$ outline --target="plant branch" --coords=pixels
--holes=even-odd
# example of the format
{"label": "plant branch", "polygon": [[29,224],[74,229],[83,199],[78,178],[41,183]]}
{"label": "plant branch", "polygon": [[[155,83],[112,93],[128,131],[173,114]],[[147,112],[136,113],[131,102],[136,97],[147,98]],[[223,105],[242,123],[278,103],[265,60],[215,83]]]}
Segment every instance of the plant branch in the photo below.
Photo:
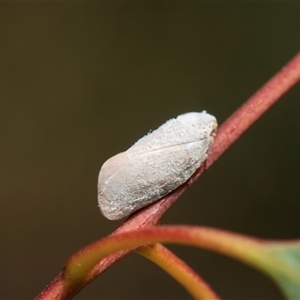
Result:
{"label": "plant branch", "polygon": [[223,153],[228,148],[256,121],[269,109],[290,89],[300,80],[300,53],[299,53],[288,63],[251,97],[237,110],[221,125],[212,147],[210,155],[207,160],[207,167],[211,166]]}
{"label": "plant branch", "polygon": [[[230,117],[221,125],[218,131],[213,145],[206,163],[198,169],[188,181],[177,189],[162,199],[133,214],[116,230],[111,235],[127,232],[149,227],[156,225],[167,210],[184,192],[190,185],[196,181],[203,171],[212,165],[241,135],[288,90],[300,80],[300,53],[298,53],[285,67],[276,74],[243,105]],[[70,294],[76,294],[82,287],[66,292],[64,272],[62,272],[35,298],[39,300],[46,299],[69,299]],[[133,249],[129,249],[110,255],[98,263],[94,268],[88,280],[85,284],[87,284]]]}

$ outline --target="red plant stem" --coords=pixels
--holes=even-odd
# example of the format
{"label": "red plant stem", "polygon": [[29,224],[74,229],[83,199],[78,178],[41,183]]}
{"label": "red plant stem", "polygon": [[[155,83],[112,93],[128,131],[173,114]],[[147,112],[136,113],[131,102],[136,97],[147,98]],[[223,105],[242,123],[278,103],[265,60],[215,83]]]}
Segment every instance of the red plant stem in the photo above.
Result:
{"label": "red plant stem", "polygon": [[223,153],[232,144],[256,121],[273,105],[278,101],[281,96],[285,94],[288,90],[300,80],[300,52],[272,78],[252,96],[236,111],[221,125],[216,136],[215,141],[212,147],[210,155],[206,162],[207,168],[214,163]]}
{"label": "red plant stem", "polygon": [[298,282],[300,282],[299,272],[296,265],[284,256],[282,252],[276,253],[273,249],[285,247],[295,250],[299,249],[300,239],[289,240],[287,241],[265,240],[241,234],[234,233],[224,230],[206,227],[182,225],[163,225],[124,233],[106,237],[87,246],[70,257],[65,268],[66,278],[70,279],[73,285],[74,281],[85,282],[85,278],[89,276],[90,271],[97,261],[101,260],[109,254],[125,248],[131,248],[160,242],[167,243],[173,243],[193,246],[215,251],[216,252],[233,258],[258,269],[270,275],[275,271],[282,276],[287,276],[292,277]]}
{"label": "red plant stem", "polygon": [[[136,230],[156,225],[167,210],[181,195],[190,185],[196,181],[203,171],[212,165],[243,133],[287,91],[300,80],[300,53],[298,53],[285,67],[276,74],[231,116],[219,128],[213,145],[206,163],[196,171],[192,177],[187,182],[171,193],[160,200],[137,212],[132,215],[117,229],[112,233],[113,235],[119,233]],[[35,298],[36,300],[69,299],[80,290],[68,291],[67,296],[63,282],[63,271]],[[129,252],[132,250],[126,250],[110,255],[97,264],[93,270],[93,273],[87,284]]]}

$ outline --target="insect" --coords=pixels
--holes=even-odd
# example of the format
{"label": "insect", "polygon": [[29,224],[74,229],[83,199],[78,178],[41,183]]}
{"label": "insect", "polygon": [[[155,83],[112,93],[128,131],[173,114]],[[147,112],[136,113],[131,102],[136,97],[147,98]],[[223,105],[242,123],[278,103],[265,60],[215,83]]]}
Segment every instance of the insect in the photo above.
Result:
{"label": "insect", "polygon": [[203,111],[199,113],[193,112],[180,115],[177,118],[171,119],[152,132],[142,138],[126,151],[118,154],[107,160],[100,169],[98,180],[98,201],[101,212],[107,218],[111,220],[117,220],[127,216],[135,211],[156,201],[177,188],[189,179],[192,175],[202,164],[207,158],[209,149],[213,142],[214,136],[217,126],[217,122],[215,117]]}

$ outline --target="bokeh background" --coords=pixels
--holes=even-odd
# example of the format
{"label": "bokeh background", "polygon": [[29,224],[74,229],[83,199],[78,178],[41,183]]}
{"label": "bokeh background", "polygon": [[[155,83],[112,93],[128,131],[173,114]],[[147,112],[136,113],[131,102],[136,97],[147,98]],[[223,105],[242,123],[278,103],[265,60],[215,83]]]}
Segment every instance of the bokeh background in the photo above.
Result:
{"label": "bokeh background", "polygon": [[[98,211],[96,187],[98,172],[103,162],[111,156],[130,147],[135,141],[170,118],[186,112],[206,110],[216,116],[220,124],[254,92],[299,51],[300,3],[241,3],[168,2],[128,3],[120,2],[58,3],[0,3],[0,143],[1,252],[0,299],[31,299],[41,291],[59,272],[70,255],[84,246],[110,233],[122,222],[107,221]],[[161,222],[165,224],[191,224],[215,227],[264,238],[283,239],[300,237],[299,136],[300,87],[296,86],[223,155],[182,197],[167,213]],[[156,266],[135,254],[131,254],[81,292],[76,299],[186,299],[190,296],[171,278]],[[282,299],[280,292],[270,280],[254,270],[230,259],[207,251],[181,246],[169,247],[201,274],[224,299]]]}

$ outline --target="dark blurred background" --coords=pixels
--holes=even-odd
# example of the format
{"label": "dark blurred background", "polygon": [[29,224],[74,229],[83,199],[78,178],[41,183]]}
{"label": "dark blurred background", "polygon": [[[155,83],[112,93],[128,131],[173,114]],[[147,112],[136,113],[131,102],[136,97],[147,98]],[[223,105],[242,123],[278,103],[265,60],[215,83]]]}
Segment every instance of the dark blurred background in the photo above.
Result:
{"label": "dark blurred background", "polygon": [[[84,246],[110,233],[122,222],[107,221],[100,213],[97,204],[97,176],[102,163],[111,156],[130,147],[136,140],[168,119],[185,112],[206,110],[217,117],[220,124],[254,92],[299,51],[300,3],[150,3],[96,3],[0,3],[0,123],[1,145],[0,149],[1,245],[1,266],[0,299],[31,299],[41,291],[60,271],[69,256]],[[227,151],[169,211],[162,220],[163,224],[191,224],[215,227],[264,238],[283,239],[300,237],[299,196],[300,151],[299,134],[300,87],[293,89]],[[190,297],[177,283],[156,266],[135,254],[131,254],[82,291],[75,299],[185,299]],[[282,299],[280,292],[270,280],[254,270],[228,258],[203,250],[180,246],[169,246],[172,250],[185,260],[204,277],[224,299]]]}

